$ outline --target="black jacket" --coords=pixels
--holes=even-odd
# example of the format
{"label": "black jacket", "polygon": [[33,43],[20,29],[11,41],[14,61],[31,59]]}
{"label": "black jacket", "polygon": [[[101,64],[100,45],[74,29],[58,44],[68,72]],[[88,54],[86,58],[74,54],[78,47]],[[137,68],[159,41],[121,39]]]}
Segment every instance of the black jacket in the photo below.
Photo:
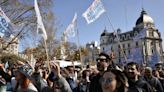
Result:
{"label": "black jacket", "polygon": [[[4,72],[3,69],[0,69],[0,76],[2,76],[5,80],[7,82],[11,82],[11,80],[12,76],[11,76],[7,73]],[[0,83],[2,86],[3,84],[4,83]]]}
{"label": "black jacket", "polygon": [[143,77],[145,81],[147,81],[151,86],[155,92],[164,92],[162,86],[162,85],[158,79],[158,78],[151,76],[153,77],[147,78],[148,77]]}
{"label": "black jacket", "polygon": [[95,76],[91,79],[89,90],[89,92],[102,92],[102,90],[100,82],[101,75],[99,74]]}
{"label": "black jacket", "polygon": [[153,91],[150,85],[145,81],[141,78],[139,78],[139,80],[135,82],[130,80],[128,80],[130,90],[132,88],[134,88],[138,90],[142,89],[142,92],[152,92]]}

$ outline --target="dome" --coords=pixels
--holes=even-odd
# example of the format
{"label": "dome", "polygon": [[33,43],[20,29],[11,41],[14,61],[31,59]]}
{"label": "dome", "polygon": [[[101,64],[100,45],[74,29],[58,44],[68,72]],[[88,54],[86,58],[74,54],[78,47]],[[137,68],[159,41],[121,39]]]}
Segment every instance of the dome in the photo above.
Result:
{"label": "dome", "polygon": [[105,36],[109,34],[105,28],[104,31],[101,35],[101,36]]}
{"label": "dome", "polygon": [[142,10],[140,17],[137,19],[136,24],[137,25],[141,24],[142,23],[149,23],[154,24],[154,20],[145,12],[147,11]]}

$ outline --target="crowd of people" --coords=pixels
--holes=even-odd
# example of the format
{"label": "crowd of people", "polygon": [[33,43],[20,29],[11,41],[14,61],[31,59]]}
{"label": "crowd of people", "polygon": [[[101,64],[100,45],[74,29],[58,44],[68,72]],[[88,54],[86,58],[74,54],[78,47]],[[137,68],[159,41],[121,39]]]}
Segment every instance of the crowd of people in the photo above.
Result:
{"label": "crowd of people", "polygon": [[6,69],[5,70],[4,64],[0,64],[0,92],[164,92],[164,71],[163,64],[161,63],[156,64],[154,69],[148,66],[142,67],[137,63],[133,61],[132,62],[128,62],[126,65],[122,66],[114,63],[109,55],[108,55],[104,53],[100,53],[98,58],[97,59],[97,67],[95,68],[90,68],[89,66],[84,69],[78,70],[73,66],[68,66],[64,68],[60,67],[55,61],[49,62],[49,68],[44,65],[46,64],[38,62],[37,62],[33,68],[28,62],[25,63],[20,61],[12,65]]}

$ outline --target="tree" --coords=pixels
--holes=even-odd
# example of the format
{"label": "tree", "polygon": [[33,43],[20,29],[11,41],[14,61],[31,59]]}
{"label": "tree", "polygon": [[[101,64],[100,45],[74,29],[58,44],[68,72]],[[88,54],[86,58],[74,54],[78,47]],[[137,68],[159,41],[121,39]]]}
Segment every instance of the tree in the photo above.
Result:
{"label": "tree", "polygon": [[5,63],[8,62],[10,66],[11,65],[12,65],[18,62],[18,61],[25,62],[26,60],[16,55],[12,54],[6,54],[4,52],[0,58],[1,63]]}
{"label": "tree", "polygon": [[[36,23],[36,14],[34,8],[34,0],[1,0],[0,3],[1,8],[3,9],[6,15],[7,15],[14,25],[18,25],[24,23],[26,23],[27,24],[25,29],[23,31],[18,37],[18,39],[19,37],[22,44],[27,44],[25,45],[23,46],[29,47],[31,47],[26,45],[28,44],[35,43],[37,42],[35,41],[39,39],[36,31],[37,24]],[[54,14],[52,12],[51,8],[53,4],[53,0],[38,0],[40,11],[43,19],[44,24],[46,24],[46,29],[50,30],[49,26],[47,26],[51,23],[46,23],[50,20],[54,21],[54,16],[53,18]],[[51,26],[53,24],[52,22]],[[28,42],[30,43],[27,43]]]}

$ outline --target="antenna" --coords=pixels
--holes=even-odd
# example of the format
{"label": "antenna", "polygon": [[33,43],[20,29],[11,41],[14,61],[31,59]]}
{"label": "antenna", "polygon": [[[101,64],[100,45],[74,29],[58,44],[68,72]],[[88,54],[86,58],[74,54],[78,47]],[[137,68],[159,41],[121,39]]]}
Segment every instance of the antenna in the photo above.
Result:
{"label": "antenna", "polygon": [[127,1],[125,1],[125,7],[124,5],[125,11],[125,24],[126,32],[128,30],[127,26],[128,22],[127,17]]}
{"label": "antenna", "polygon": [[142,0],[142,5],[141,6],[143,11],[144,7],[144,0]]}

